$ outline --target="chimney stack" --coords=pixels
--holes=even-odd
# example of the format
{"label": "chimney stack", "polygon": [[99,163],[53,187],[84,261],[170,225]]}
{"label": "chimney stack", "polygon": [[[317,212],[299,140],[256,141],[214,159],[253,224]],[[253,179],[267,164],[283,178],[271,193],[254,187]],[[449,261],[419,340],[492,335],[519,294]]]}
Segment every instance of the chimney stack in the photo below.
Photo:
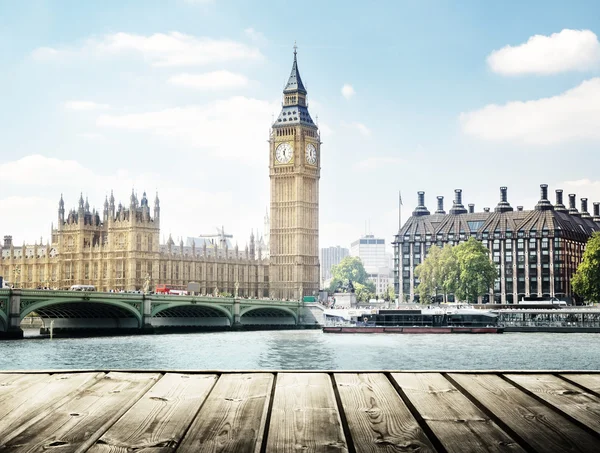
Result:
{"label": "chimney stack", "polygon": [[555,194],[556,192],[556,198],[555,211],[564,212],[568,211],[563,203],[563,190],[561,189],[556,189]]}
{"label": "chimney stack", "polygon": [[523,210],[523,206],[517,206],[517,211],[522,212]]}
{"label": "chimney stack", "polygon": [[593,220],[596,222],[600,222],[600,202],[594,202],[593,205]]}
{"label": "chimney stack", "polygon": [[4,243],[3,248],[9,249],[12,245],[12,236],[10,235],[5,235],[4,238]]}
{"label": "chimney stack", "polygon": [[425,206],[425,200],[424,202],[425,192],[423,191],[419,191],[418,193],[417,191],[418,197],[418,204],[412,214],[413,216],[417,216],[430,215],[430,213]]}
{"label": "chimney stack", "polygon": [[536,205],[534,210],[542,211],[549,210],[553,210],[554,208],[551,203],[548,199],[548,188],[547,184],[541,184],[540,187],[540,199]]}
{"label": "chimney stack", "polygon": [[467,205],[469,209],[468,210],[470,214],[473,214],[475,212],[474,207],[475,209],[475,205],[472,203]]}
{"label": "chimney stack", "polygon": [[591,216],[588,211],[588,205],[587,203],[588,199],[586,198],[582,198],[580,199],[581,205],[581,214],[582,218],[591,218]]}
{"label": "chimney stack", "polygon": [[455,197],[453,206],[450,210],[449,213],[454,215],[463,214],[467,213],[467,209],[462,205],[462,189],[455,189]]}
{"label": "chimney stack", "polygon": [[437,196],[437,209],[435,212],[435,214],[446,214],[446,212],[444,210],[443,203],[444,197],[442,196]]}
{"label": "chimney stack", "polygon": [[507,201],[507,187],[502,186],[504,187],[500,187],[500,201],[496,207],[494,212],[501,212],[499,213],[513,211],[513,209]]}
{"label": "chimney stack", "polygon": [[569,209],[568,213],[571,215],[576,216],[580,216],[581,214],[577,211],[576,206],[576,194],[569,194]]}
{"label": "chimney stack", "polygon": [[484,212],[488,213],[490,212],[490,208],[489,207],[485,207],[483,208]]}

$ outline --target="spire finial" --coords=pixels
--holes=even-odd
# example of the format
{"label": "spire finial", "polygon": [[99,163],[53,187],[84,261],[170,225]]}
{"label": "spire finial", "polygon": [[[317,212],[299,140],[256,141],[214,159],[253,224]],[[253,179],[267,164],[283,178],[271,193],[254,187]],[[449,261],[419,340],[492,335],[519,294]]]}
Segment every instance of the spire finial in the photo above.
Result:
{"label": "spire finial", "polygon": [[296,43],[296,39],[294,42],[293,50],[294,48],[294,58],[296,61],[297,48],[298,48]]}

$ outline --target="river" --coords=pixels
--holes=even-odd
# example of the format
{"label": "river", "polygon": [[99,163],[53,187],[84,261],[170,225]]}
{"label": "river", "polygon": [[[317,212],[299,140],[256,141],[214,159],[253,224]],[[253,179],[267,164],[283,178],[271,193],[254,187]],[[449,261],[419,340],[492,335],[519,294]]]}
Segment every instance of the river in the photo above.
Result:
{"label": "river", "polygon": [[434,370],[493,369],[514,370],[567,369],[590,370],[600,369],[600,334],[514,333],[474,335],[470,334],[435,335],[431,334],[400,335],[388,334],[325,334],[320,331],[273,331],[198,333],[82,338],[26,338],[22,340],[0,341],[0,370],[64,369],[149,369],[172,370],[296,370],[302,369],[325,370]]}

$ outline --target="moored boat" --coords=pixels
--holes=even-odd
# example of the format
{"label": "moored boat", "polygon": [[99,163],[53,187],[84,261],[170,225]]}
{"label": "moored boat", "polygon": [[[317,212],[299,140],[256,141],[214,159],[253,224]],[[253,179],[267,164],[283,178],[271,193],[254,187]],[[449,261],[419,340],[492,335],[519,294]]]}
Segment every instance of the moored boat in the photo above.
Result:
{"label": "moored boat", "polygon": [[324,311],[325,324],[322,329],[324,333],[402,333],[406,334],[431,333],[439,334],[456,333],[504,333],[504,328],[498,322],[498,315],[488,310],[474,309],[462,306],[452,307],[431,307],[426,308],[404,309],[332,309]]}

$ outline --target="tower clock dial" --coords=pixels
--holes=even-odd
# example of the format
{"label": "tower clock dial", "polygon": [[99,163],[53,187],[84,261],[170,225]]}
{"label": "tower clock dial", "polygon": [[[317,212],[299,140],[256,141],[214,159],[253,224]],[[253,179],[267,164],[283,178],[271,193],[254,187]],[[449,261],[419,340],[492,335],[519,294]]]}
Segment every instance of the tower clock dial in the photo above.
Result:
{"label": "tower clock dial", "polygon": [[305,153],[306,158],[306,162],[311,165],[315,165],[317,161],[317,155],[315,146],[311,143],[307,143]]}
{"label": "tower clock dial", "polygon": [[291,161],[293,154],[293,150],[291,144],[287,143],[281,143],[276,149],[275,157],[277,162],[283,164],[288,163]]}

